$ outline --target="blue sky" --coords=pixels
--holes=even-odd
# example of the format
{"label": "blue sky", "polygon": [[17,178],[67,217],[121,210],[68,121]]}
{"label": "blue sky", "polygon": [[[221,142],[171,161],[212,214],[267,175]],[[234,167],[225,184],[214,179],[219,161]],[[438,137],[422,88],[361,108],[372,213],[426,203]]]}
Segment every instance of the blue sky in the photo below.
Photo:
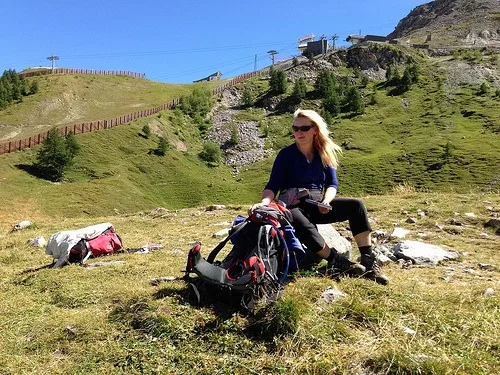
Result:
{"label": "blue sky", "polygon": [[349,34],[365,34],[386,35],[394,30],[398,22],[417,6],[429,2],[424,0],[347,0],[289,1],[187,0],[170,1],[134,0],[38,0],[0,0],[0,12],[2,19],[0,42],[0,70],[13,69],[19,72],[26,68],[52,65],[47,57],[54,55],[59,57],[55,67],[115,70],[126,70],[145,74],[148,79],[168,83],[188,83],[219,71],[227,78],[271,65],[269,50],[278,50],[277,59],[284,59],[298,54],[297,46],[299,37],[314,34],[317,40],[323,35],[329,39],[337,35],[336,45],[350,46],[345,40]]}

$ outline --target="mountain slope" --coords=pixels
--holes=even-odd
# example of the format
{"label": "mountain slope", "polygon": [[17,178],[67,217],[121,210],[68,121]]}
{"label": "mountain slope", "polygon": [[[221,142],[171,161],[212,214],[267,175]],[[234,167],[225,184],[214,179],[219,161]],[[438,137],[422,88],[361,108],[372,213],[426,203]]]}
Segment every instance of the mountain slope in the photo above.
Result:
{"label": "mountain slope", "polygon": [[191,92],[193,85],[167,84],[151,81],[146,79],[121,76],[87,75],[79,74],[63,74],[59,75],[27,78],[28,82],[37,81],[39,89],[37,94],[25,97],[23,102],[14,104],[4,110],[0,111],[0,142],[28,137],[49,129],[54,126],[61,126],[113,118],[119,116],[154,107]]}
{"label": "mountain slope", "polygon": [[414,9],[404,18],[398,24],[393,32],[387,36],[391,39],[399,39],[403,41],[411,41],[411,43],[425,43],[433,47],[472,46],[495,46],[500,47],[500,3],[496,0],[437,0],[419,6]]}

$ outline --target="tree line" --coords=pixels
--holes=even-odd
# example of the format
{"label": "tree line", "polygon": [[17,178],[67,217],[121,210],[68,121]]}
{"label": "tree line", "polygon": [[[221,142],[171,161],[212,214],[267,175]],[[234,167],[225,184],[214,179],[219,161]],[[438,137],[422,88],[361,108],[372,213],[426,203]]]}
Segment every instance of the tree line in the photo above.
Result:
{"label": "tree line", "polygon": [[0,110],[14,103],[23,101],[23,97],[35,94],[38,90],[38,84],[36,80],[32,81],[30,84],[14,70],[10,69],[3,72],[3,74],[0,79]]}

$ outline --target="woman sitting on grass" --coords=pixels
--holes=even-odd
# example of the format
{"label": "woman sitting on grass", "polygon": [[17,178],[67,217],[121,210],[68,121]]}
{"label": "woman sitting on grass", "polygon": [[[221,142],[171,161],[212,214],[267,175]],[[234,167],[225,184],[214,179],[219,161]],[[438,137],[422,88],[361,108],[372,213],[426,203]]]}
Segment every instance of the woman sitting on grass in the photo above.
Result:
{"label": "woman sitting on grass", "polygon": [[[327,125],[321,116],[313,110],[300,110],[295,111],[292,129],[295,142],[281,150],[275,159],[269,181],[263,191],[260,203],[252,205],[248,210],[249,216],[258,206],[269,205],[280,192],[280,197],[287,205],[293,216],[293,224],[297,236],[310,252],[328,261],[328,269],[332,272],[339,272],[352,276],[361,276],[385,285],[389,280],[381,271],[372,252],[371,239],[371,229],[365,207],[360,200],[352,198],[336,198],[338,184],[336,172],[341,148],[330,139]],[[334,223],[348,221],[355,240],[361,254],[361,264],[355,263],[339,255],[335,249],[330,249],[318,231],[316,224]],[[299,191],[306,188],[309,193],[309,198],[322,204],[321,206],[309,203],[303,199],[294,201],[289,199],[290,193]]]}

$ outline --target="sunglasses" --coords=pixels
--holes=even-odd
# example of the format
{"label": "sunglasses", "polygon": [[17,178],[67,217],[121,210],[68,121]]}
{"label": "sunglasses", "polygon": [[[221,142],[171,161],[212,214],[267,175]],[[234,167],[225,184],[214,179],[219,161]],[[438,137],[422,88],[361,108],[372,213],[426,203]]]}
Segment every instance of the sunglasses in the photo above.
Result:
{"label": "sunglasses", "polygon": [[302,131],[303,132],[307,132],[314,126],[310,125],[300,126],[294,126],[296,125],[292,126],[293,131],[296,132]]}

